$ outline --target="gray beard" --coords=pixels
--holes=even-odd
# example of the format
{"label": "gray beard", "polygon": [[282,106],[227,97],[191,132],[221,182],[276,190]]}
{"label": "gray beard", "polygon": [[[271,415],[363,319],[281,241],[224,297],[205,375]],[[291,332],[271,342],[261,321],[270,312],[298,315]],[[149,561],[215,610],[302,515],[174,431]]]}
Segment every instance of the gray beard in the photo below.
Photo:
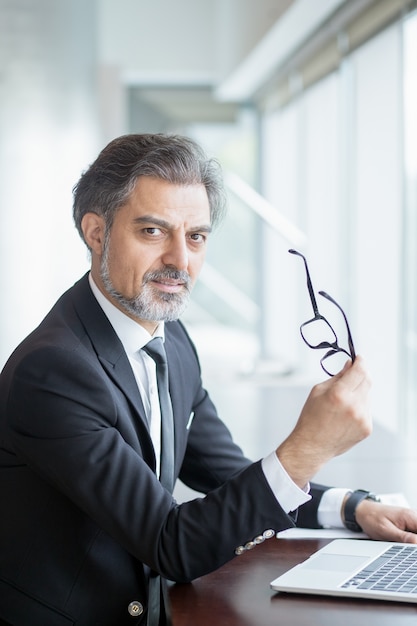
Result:
{"label": "gray beard", "polygon": [[[167,267],[163,269],[145,273],[141,293],[132,298],[127,298],[115,289],[110,278],[108,264],[108,246],[106,241],[104,249],[100,270],[101,279],[106,290],[113,300],[117,302],[122,310],[136,318],[152,322],[167,321],[173,321],[178,319],[188,305],[191,290],[189,273]],[[179,293],[166,293],[153,286],[152,281],[164,279],[179,280],[184,283],[183,290]]]}

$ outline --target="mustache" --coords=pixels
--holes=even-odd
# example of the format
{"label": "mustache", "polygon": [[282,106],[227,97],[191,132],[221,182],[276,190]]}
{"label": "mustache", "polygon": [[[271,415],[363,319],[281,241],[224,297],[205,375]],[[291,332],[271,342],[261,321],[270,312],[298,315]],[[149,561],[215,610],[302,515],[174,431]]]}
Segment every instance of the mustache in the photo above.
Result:
{"label": "mustache", "polygon": [[190,289],[191,280],[190,276],[187,271],[182,270],[178,270],[174,268],[162,268],[164,269],[146,272],[143,277],[143,286],[150,282],[155,281],[167,279],[176,281],[181,282],[186,289]]}

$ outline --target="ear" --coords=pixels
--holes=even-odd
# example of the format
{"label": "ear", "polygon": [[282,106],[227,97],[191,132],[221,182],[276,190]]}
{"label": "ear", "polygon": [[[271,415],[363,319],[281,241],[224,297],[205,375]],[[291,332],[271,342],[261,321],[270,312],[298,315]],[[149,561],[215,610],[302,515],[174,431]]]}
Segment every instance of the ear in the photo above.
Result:
{"label": "ear", "polygon": [[105,223],[104,218],[93,212],[88,212],[82,217],[81,226],[85,241],[92,252],[99,256],[101,256],[103,248],[105,236]]}

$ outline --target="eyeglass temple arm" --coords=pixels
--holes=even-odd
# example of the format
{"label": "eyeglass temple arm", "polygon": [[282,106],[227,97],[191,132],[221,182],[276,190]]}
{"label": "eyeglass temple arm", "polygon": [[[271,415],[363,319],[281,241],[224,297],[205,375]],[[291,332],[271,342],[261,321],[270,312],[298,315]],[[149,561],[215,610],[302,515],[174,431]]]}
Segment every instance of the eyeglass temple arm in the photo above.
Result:
{"label": "eyeglass temple arm", "polygon": [[318,307],[314,292],[310,275],[306,259],[303,254],[293,249],[289,249],[288,252],[292,254],[296,255],[302,258],[304,262],[306,273],[308,291],[309,293],[313,309],[315,316],[319,316],[320,314],[318,310]]}
{"label": "eyeglass temple arm", "polygon": [[333,303],[339,309],[342,314],[345,321],[347,331],[348,343],[351,356],[353,363],[355,360],[356,354],[350,329],[348,321],[345,313],[341,307],[330,295],[323,291],[319,291],[319,294],[327,299]]}

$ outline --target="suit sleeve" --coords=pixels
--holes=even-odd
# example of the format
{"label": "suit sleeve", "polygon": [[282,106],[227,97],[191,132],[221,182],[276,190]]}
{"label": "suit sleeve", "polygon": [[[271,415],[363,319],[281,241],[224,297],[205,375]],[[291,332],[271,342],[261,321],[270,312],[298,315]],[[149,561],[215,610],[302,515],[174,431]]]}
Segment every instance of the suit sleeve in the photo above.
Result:
{"label": "suit sleeve", "polygon": [[[196,389],[194,411],[194,418],[188,439],[187,452],[185,456],[180,476],[181,480],[186,484],[197,491],[205,493],[221,484],[250,464],[250,460],[245,458],[241,450],[233,441],[230,433],[220,418],[207,392],[202,388],[201,380],[195,380]],[[317,511],[323,493],[328,487],[312,483],[310,492],[313,499],[299,508],[296,514],[290,517],[297,517],[297,525],[305,527],[318,528]],[[193,354],[187,358],[195,360],[194,371],[200,372],[197,353],[183,326],[177,324],[175,328],[177,332],[182,329],[181,346],[187,343]],[[182,367],[178,362],[177,367]]]}
{"label": "suit sleeve", "polygon": [[298,509],[297,522],[297,526],[305,528],[322,528],[318,523],[318,518],[317,513],[323,493],[330,487],[314,483],[311,483],[310,493],[312,496],[311,500]]}
{"label": "suit sleeve", "polygon": [[[121,392],[97,366],[97,359],[81,345],[71,349],[42,346],[29,352],[11,373],[7,402],[8,423],[12,446],[20,465],[25,465],[53,488],[54,500],[51,504],[64,516],[74,508],[83,512],[136,558],[164,576],[175,581],[188,581],[215,569],[234,557],[236,547],[245,544],[268,529],[278,531],[295,525],[278,504],[267,483],[259,463],[249,463],[232,442],[228,432],[215,415],[215,411],[203,389],[197,394],[194,408],[197,413],[186,451],[183,472],[191,484],[194,470],[198,475],[195,484],[209,491],[206,496],[178,505],[160,484],[144,456],[144,439],[132,420],[131,408]],[[205,437],[208,451],[203,460],[198,458]],[[216,456],[221,459],[218,472],[213,469]]]}

